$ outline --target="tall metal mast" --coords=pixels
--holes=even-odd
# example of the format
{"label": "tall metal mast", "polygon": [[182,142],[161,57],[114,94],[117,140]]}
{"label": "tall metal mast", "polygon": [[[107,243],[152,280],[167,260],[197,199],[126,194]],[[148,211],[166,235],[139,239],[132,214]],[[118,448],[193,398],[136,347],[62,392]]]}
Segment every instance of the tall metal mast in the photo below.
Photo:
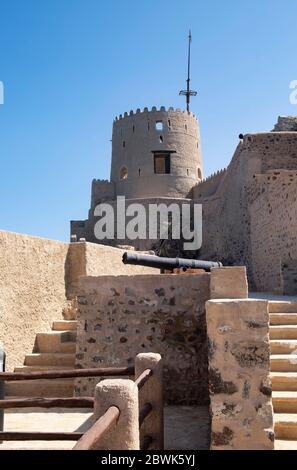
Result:
{"label": "tall metal mast", "polygon": [[192,96],[196,96],[197,94],[197,92],[190,89],[190,75],[191,55],[191,44],[192,40],[191,29],[189,32],[188,55],[188,77],[186,81],[187,85],[187,89],[185,90],[180,91],[179,95],[186,96],[186,102],[187,110],[189,113],[190,109],[190,97]]}

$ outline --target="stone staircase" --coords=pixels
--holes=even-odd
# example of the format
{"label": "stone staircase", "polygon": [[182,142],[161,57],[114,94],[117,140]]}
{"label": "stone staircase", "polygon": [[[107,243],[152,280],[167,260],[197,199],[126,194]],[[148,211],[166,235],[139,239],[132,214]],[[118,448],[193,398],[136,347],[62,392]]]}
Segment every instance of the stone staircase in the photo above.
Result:
{"label": "stone staircase", "polygon": [[272,388],[276,441],[276,449],[297,449],[297,302],[282,302],[269,302],[270,322],[271,369]]}
{"label": "stone staircase", "polygon": [[[53,322],[51,331],[46,333],[37,333],[34,346],[33,353],[25,355],[24,366],[15,368],[15,372],[34,371],[44,371],[53,369],[58,370],[74,368],[75,364],[76,332],[77,324],[77,320],[61,320]],[[11,382],[6,382],[6,396],[11,397],[64,397],[73,396],[74,386],[74,379],[55,379],[51,380],[31,380]]]}

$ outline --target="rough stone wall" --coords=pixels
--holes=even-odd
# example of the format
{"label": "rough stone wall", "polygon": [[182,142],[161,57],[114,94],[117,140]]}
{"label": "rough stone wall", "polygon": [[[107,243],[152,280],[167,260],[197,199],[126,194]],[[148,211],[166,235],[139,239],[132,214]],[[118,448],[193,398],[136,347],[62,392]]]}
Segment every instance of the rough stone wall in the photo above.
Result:
{"label": "rough stone wall", "polygon": [[296,132],[297,130],[297,116],[278,116],[278,121],[273,130],[275,132],[281,132],[285,131],[288,132],[292,131]]}
{"label": "rough stone wall", "polygon": [[[297,283],[294,290],[294,279],[290,289],[287,282],[283,284],[283,279],[290,268],[297,260],[297,236],[296,231],[297,209],[297,171],[279,170],[256,175],[248,189],[249,197],[249,215],[251,222],[251,257],[252,275],[256,289],[261,291],[274,291],[278,293],[297,294]],[[290,275],[294,276],[294,269]]]}
{"label": "rough stone wall", "polygon": [[[81,368],[132,365],[136,355],[141,352],[153,352],[160,353],[164,360],[164,376],[165,396],[166,402],[178,404],[208,403],[207,350],[205,316],[205,302],[209,297],[209,274],[193,275],[157,275],[85,277],[81,279],[81,290],[79,298],[78,333],[76,357],[76,366]],[[95,380],[86,378],[76,380],[76,395],[93,395]]]}
{"label": "rough stone wall", "polygon": [[[112,143],[111,181],[116,183],[116,195],[124,195],[129,198],[146,198],[158,196],[163,197],[186,197],[191,189],[202,177],[203,171],[200,150],[200,139],[198,122],[193,114],[171,108],[167,110],[163,107],[159,110],[154,107],[150,112],[146,107],[143,112],[127,113],[114,121]],[[154,174],[154,151],[171,151],[171,167],[170,174]],[[120,181],[120,172],[123,167],[128,168],[128,178]],[[162,130],[156,129],[156,123],[162,123]],[[202,174],[198,177],[198,168]]]}
{"label": "rough stone wall", "polygon": [[206,303],[207,330],[209,345],[209,379],[212,421],[211,428],[211,449],[216,450],[272,450],[274,446],[272,395],[270,376],[269,316],[267,301],[244,300],[212,300]]}
{"label": "rough stone wall", "polygon": [[67,300],[76,296],[79,276],[118,273],[156,273],[153,269],[122,265],[121,257],[124,251],[109,247],[84,243],[77,243],[71,244],[13,233],[0,231],[0,341],[7,354],[7,365],[8,369],[21,365],[25,354],[32,352],[36,333],[50,331],[53,320],[62,319],[62,310],[67,304]]}

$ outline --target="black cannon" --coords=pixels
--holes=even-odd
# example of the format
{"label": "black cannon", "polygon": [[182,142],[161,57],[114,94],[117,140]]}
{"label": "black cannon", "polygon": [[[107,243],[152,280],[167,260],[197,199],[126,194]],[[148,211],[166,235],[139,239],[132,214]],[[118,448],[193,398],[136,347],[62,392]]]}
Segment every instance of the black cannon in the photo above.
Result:
{"label": "black cannon", "polygon": [[149,267],[158,269],[163,270],[172,270],[178,268],[185,269],[204,269],[205,271],[209,271],[213,268],[219,268],[223,266],[221,262],[216,262],[200,260],[189,259],[175,258],[170,258],[147,255],[142,255],[130,252],[125,252],[123,255],[122,260],[124,264],[137,265]]}

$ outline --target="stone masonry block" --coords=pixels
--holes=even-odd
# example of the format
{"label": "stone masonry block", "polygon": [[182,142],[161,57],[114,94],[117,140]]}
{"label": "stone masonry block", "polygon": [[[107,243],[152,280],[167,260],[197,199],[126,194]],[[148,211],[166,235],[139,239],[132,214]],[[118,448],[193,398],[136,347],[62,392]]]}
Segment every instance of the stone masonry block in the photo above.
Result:
{"label": "stone masonry block", "polygon": [[246,272],[246,268],[244,266],[240,267],[232,267],[214,268],[211,270],[210,289],[210,293],[211,299],[227,299],[225,298],[235,299],[248,298],[248,285]]}
{"label": "stone masonry block", "polygon": [[268,302],[263,300],[240,299],[228,300],[211,300],[206,303],[206,316],[209,347],[209,383],[212,421],[211,432],[211,448],[218,450],[270,450],[274,448],[273,413],[271,394],[270,369],[269,325]]}

